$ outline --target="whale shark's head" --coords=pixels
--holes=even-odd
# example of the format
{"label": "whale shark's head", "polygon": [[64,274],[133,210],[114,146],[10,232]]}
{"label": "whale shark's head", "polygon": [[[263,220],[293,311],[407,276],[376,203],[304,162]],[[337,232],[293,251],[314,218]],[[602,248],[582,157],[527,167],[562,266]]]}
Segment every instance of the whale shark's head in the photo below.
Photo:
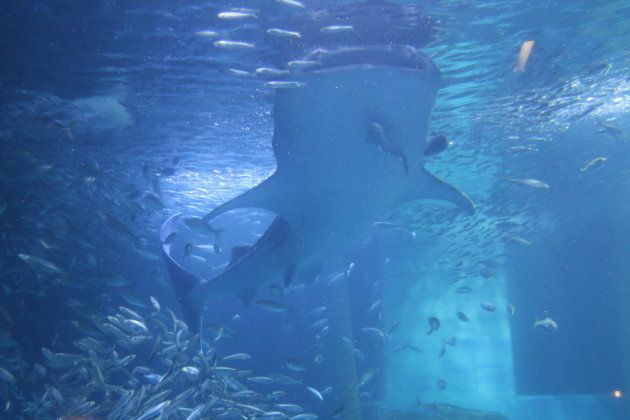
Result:
{"label": "whale shark's head", "polygon": [[[303,180],[312,175],[312,190],[322,186],[321,172],[326,171],[340,189],[344,183],[355,186],[374,185],[385,177],[392,179],[401,179],[420,170],[429,120],[440,83],[440,73],[431,60],[416,48],[405,46],[362,46],[358,47],[321,48],[311,51],[303,59],[316,64],[295,77],[303,86],[297,89],[277,89],[274,105],[274,146],[279,170],[290,170]],[[375,141],[374,126],[380,133]]]}
{"label": "whale shark's head", "polygon": [[[357,159],[357,152],[370,136],[370,127],[378,127],[380,142],[377,146],[401,160],[405,175],[421,166],[429,119],[440,83],[440,72],[429,58],[419,50],[432,40],[433,31],[430,20],[416,3],[391,2],[384,0],[368,0],[362,3],[338,4],[317,10],[305,16],[284,18],[278,21],[278,27],[288,27],[299,31],[302,37],[289,39],[270,36],[264,43],[272,47],[261,54],[281,68],[287,66],[294,72],[291,81],[285,87],[301,86],[301,89],[277,89],[274,101],[274,144],[279,170],[291,165],[298,166],[301,178],[313,174],[313,185],[318,179],[317,172],[336,169],[337,174],[350,182],[357,181],[370,182],[370,177],[381,168],[387,174],[395,177],[401,175],[385,169],[388,163],[359,153],[364,159]],[[335,152],[335,159],[329,159],[331,168],[321,168],[321,160],[312,159],[314,153]],[[366,160],[377,167],[365,167]],[[312,143],[314,135],[321,140]]]}

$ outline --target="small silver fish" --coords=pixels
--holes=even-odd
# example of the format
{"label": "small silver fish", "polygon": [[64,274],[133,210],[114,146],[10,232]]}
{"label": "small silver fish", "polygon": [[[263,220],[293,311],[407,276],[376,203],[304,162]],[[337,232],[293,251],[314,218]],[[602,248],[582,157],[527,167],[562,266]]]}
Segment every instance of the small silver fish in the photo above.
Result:
{"label": "small silver fish", "polygon": [[196,378],[199,376],[200,372],[198,368],[193,366],[185,366],[181,368],[181,370],[182,372],[194,378]]}
{"label": "small silver fish", "polygon": [[331,26],[321,27],[320,32],[327,34],[336,34],[349,32],[354,31],[354,27],[351,25],[329,25]]}
{"label": "small silver fish", "polygon": [[306,85],[302,82],[292,81],[271,81],[264,84],[265,87],[275,89],[289,89],[300,88]]}
{"label": "small silver fish", "polygon": [[240,361],[249,360],[251,359],[251,355],[247,353],[236,353],[231,355],[230,355],[223,358],[223,361]]}
{"label": "small silver fish", "polygon": [[45,259],[27,254],[21,253],[17,255],[22,259],[22,260],[28,264],[33,267],[41,267],[58,274],[62,275],[64,274],[63,270],[53,263]]}
{"label": "small silver fish", "polygon": [[307,391],[318,400],[322,403],[324,399],[321,393],[316,389],[312,387],[307,387]]}
{"label": "small silver fish", "polygon": [[322,314],[325,312],[327,308],[325,306],[321,306],[314,309],[309,312],[308,315],[313,316],[317,316]]}
{"label": "small silver fish", "polygon": [[195,34],[195,35],[206,38],[214,38],[218,36],[219,35],[217,32],[209,30],[205,30],[201,31],[197,31]]}
{"label": "small silver fish", "polygon": [[295,71],[300,71],[308,69],[319,66],[322,64],[318,61],[310,60],[295,60],[287,63],[287,67],[292,70]]}
{"label": "small silver fish", "polygon": [[224,49],[233,50],[242,50],[253,49],[255,48],[254,44],[249,43],[245,42],[228,40],[218,40],[213,43],[215,47]]}
{"label": "small silver fish", "polygon": [[296,404],[288,403],[278,403],[280,404],[275,404],[274,407],[280,410],[297,413],[304,411],[303,407],[300,406]]}
{"label": "small silver fish", "polygon": [[503,238],[506,242],[510,242],[528,246],[533,244],[533,242],[523,238],[519,236],[512,235],[508,235]]}
{"label": "small silver fish", "polygon": [[535,328],[539,327],[543,329],[551,332],[555,332],[558,328],[558,326],[556,322],[552,319],[549,317],[547,317],[542,320],[536,320],[534,324],[534,328]]}
{"label": "small silver fish", "polygon": [[305,5],[295,0],[276,0],[277,3],[291,7],[296,8],[304,9],[305,7]]}
{"label": "small silver fish", "polygon": [[273,77],[283,76],[289,74],[289,70],[284,70],[266,67],[260,67],[255,70],[255,72],[256,76],[260,77],[275,78]]}
{"label": "small silver fish", "polygon": [[0,366],[0,379],[10,384],[16,384],[17,380],[13,374],[4,368]]}
{"label": "small silver fish", "polygon": [[155,415],[161,413],[169,406],[171,402],[170,400],[166,400],[146,410],[141,416],[136,419],[139,420],[144,420],[154,416]]}
{"label": "small silver fish", "polygon": [[530,178],[519,179],[515,179],[511,178],[513,179],[507,179],[507,180],[516,184],[522,185],[534,188],[541,189],[549,189],[550,187],[548,184],[542,181]]}
{"label": "small silver fish", "polygon": [[507,306],[508,313],[513,317],[516,312],[516,308],[514,304],[510,303],[508,303]]}
{"label": "small silver fish", "polygon": [[291,31],[275,28],[271,28],[266,31],[266,33],[273,36],[289,38],[301,38],[301,34],[299,32]]}
{"label": "small silver fish", "polygon": [[359,389],[360,388],[364,386],[369,382],[372,380],[376,373],[376,369],[371,369],[367,371],[362,375],[358,385]]}
{"label": "small silver fish", "polygon": [[495,312],[496,310],[496,306],[493,304],[487,301],[482,301],[480,304],[481,307],[485,310],[489,312]]}
{"label": "small silver fish", "polygon": [[233,20],[252,19],[256,19],[257,17],[253,12],[235,11],[225,11],[217,14],[217,18],[225,20]]}
{"label": "small silver fish", "polygon": [[368,310],[368,312],[371,312],[378,309],[382,307],[381,301],[379,299],[372,304]]}
{"label": "small silver fish", "polygon": [[386,336],[384,332],[377,328],[371,327],[366,327],[361,329],[362,332],[366,334],[376,338],[385,339]]}
{"label": "small silver fish", "polygon": [[585,172],[592,168],[592,167],[599,166],[606,162],[608,158],[602,157],[598,157],[588,162],[585,166],[581,168],[581,172]]}
{"label": "small silver fish", "polygon": [[255,383],[262,383],[260,384],[268,383],[272,383],[273,381],[274,380],[270,377],[266,376],[258,376],[256,377],[250,377],[246,379],[249,381]]}
{"label": "small silver fish", "polygon": [[303,363],[296,359],[292,358],[287,358],[285,361],[285,365],[291,370],[295,372],[301,372],[306,370],[307,368]]}
{"label": "small silver fish", "polygon": [[295,379],[285,375],[279,374],[271,374],[270,376],[273,382],[277,384],[289,386],[301,385],[301,381]]}
{"label": "small silver fish", "polygon": [[161,308],[161,307],[158,301],[155,297],[151,296],[150,295],[150,300],[153,306],[156,311],[156,312],[160,312]]}
{"label": "small silver fish", "polygon": [[277,313],[281,313],[286,312],[290,309],[288,307],[281,303],[269,300],[258,300],[257,303],[261,308],[269,312]]}

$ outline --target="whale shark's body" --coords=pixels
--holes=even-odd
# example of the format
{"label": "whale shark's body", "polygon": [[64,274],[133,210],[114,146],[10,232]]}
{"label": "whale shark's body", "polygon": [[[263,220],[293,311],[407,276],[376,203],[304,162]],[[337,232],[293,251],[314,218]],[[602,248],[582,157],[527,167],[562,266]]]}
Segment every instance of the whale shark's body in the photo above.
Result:
{"label": "whale shark's body", "polygon": [[[277,163],[276,173],[256,187],[214,209],[203,219],[208,222],[224,212],[239,208],[252,207],[268,209],[278,215],[265,233],[251,248],[243,249],[221,274],[209,280],[198,279],[187,272],[170,257],[170,245],[164,244],[164,251],[176,292],[187,320],[194,329],[198,325],[202,309],[208,300],[235,293],[245,302],[249,302],[258,289],[295,272],[316,272],[320,267],[340,264],[345,249],[365,236],[374,222],[405,202],[418,199],[438,199],[452,202],[472,213],[475,207],[463,193],[425,171],[422,160],[429,120],[439,85],[439,72],[430,60],[414,48],[346,49],[337,52],[319,51],[316,58],[323,64],[319,69],[300,75],[303,88],[277,90],[273,112],[274,124],[273,147]],[[166,238],[175,227],[172,219],[163,226],[162,239]]]}

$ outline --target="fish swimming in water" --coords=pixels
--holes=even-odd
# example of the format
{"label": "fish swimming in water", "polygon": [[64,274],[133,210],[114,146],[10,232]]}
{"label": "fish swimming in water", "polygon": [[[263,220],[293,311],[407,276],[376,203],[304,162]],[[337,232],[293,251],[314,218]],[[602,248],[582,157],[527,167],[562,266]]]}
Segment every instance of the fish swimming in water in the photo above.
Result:
{"label": "fish swimming in water", "polygon": [[581,168],[581,172],[585,172],[594,167],[599,166],[606,162],[608,158],[602,157],[597,157],[588,162],[585,166]]}
{"label": "fish swimming in water", "polygon": [[455,290],[457,294],[458,293],[463,294],[467,294],[473,291],[472,290],[469,286],[462,286],[460,287],[459,287]]}
{"label": "fish swimming in water", "polygon": [[[373,223],[405,202],[421,199],[437,199],[453,203],[472,215],[476,207],[465,194],[429,173],[422,162],[425,134],[439,84],[439,73],[431,61],[418,51],[402,47],[384,49],[363,47],[358,50],[319,50],[303,58],[320,62],[320,67],[300,73],[295,82],[305,84],[299,89],[283,89],[275,91],[273,148],[277,163],[276,172],[256,187],[217,207],[200,220],[207,224],[217,216],[233,209],[258,207],[272,211],[278,216],[253,246],[247,247],[223,272],[212,278],[203,280],[189,272],[170,257],[170,246],[162,244],[163,252],[178,300],[191,328],[197,329],[202,311],[208,300],[236,294],[243,303],[249,303],[257,291],[275,282],[290,267],[295,266],[295,277],[316,269],[326,273],[339,272],[344,263],[338,252],[368,234]],[[176,229],[177,214],[164,223],[160,236],[164,239]],[[372,60],[380,65],[373,67],[354,67],[350,65],[358,56],[364,62]],[[369,142],[370,134],[379,147]],[[312,124],[315,115],[318,123]]]}
{"label": "fish swimming in water", "polygon": [[508,313],[512,316],[514,316],[516,312],[516,306],[514,304],[510,303],[507,304],[507,309]]}
{"label": "fish swimming in water", "polygon": [[330,34],[337,34],[341,33],[354,31],[354,27],[351,25],[329,25],[331,26],[322,27],[320,30],[321,33]]}
{"label": "fish swimming in water", "polygon": [[447,137],[441,134],[437,134],[429,138],[425,147],[424,152],[424,156],[430,156],[438,154],[445,150],[449,145],[450,143]]}
{"label": "fish swimming in water", "polygon": [[246,10],[235,10],[231,11],[223,11],[217,14],[217,18],[225,20],[234,20],[251,19],[255,19],[257,18],[256,14],[252,11]]}
{"label": "fish swimming in water", "polygon": [[39,267],[44,268],[59,275],[63,275],[64,271],[59,267],[55,264],[43,258],[27,254],[20,253],[18,255],[21,260],[28,264],[32,267]]}
{"label": "fish swimming in water", "polygon": [[246,50],[255,48],[254,44],[249,43],[240,41],[224,40],[218,40],[213,43],[215,47],[223,49],[232,50]]}
{"label": "fish swimming in water", "polygon": [[301,38],[301,34],[299,32],[286,30],[277,28],[269,28],[271,29],[267,29],[266,33],[273,36],[289,38]]}
{"label": "fish swimming in water", "polygon": [[623,141],[624,139],[624,134],[622,130],[608,123],[602,122],[598,122],[595,124],[602,128],[596,133],[605,133],[609,135],[615,140],[619,141]]}
{"label": "fish swimming in water", "polygon": [[528,178],[518,179],[512,178],[507,180],[513,183],[530,187],[538,189],[548,189],[550,188],[549,184],[546,183],[542,181],[536,179]]}
{"label": "fish swimming in water", "polygon": [[296,0],[276,0],[277,3],[291,7],[295,8],[304,9],[306,6],[300,2],[299,2]]}
{"label": "fish swimming in water", "polygon": [[193,244],[191,243],[186,243],[184,247],[184,256],[187,257],[191,255],[193,250]]}
{"label": "fish swimming in water", "polygon": [[439,330],[439,329],[441,325],[440,320],[436,317],[430,317],[428,320],[428,321],[430,328],[428,332],[427,331],[427,335],[429,335],[434,332]]}
{"label": "fish swimming in water", "polygon": [[324,399],[321,393],[316,389],[312,387],[307,387],[307,391],[315,398],[319,401],[322,402],[323,402]]}
{"label": "fish swimming in water", "polygon": [[461,312],[457,312],[457,316],[460,321],[464,322],[468,322],[469,320],[468,316],[464,313],[460,311]]}
{"label": "fish swimming in water", "polygon": [[540,328],[550,332],[554,332],[558,329],[558,325],[557,324],[554,320],[549,317],[543,318],[545,319],[535,321],[534,326],[534,328]]}
{"label": "fish swimming in water", "polygon": [[495,312],[496,310],[496,306],[490,302],[486,301],[482,301],[480,304],[481,308],[489,312]]}

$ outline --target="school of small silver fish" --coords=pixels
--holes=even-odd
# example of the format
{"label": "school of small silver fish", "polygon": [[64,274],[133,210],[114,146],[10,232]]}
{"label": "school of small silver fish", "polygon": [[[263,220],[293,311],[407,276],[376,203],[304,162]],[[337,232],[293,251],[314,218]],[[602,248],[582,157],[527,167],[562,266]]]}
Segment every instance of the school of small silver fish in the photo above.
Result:
{"label": "school of small silver fish", "polygon": [[[157,221],[166,215],[175,195],[162,186],[182,171],[179,155],[160,149],[161,158],[149,158],[136,148],[145,163],[139,167],[111,156],[85,139],[84,117],[55,116],[78,104],[52,95],[24,91],[25,101],[3,113],[0,138],[19,140],[0,144],[0,238],[5,245],[0,255],[3,278],[0,289],[0,417],[35,418],[95,417],[111,419],[200,418],[243,418],[312,420],[342,413],[343,405],[323,414],[316,407],[336,391],[325,384],[302,383],[301,374],[324,362],[320,344],[330,331],[325,303],[303,314],[315,342],[307,357],[286,358],[282,367],[259,372],[247,368],[258,356],[244,352],[221,354],[217,343],[237,333],[227,326],[216,326],[213,334],[194,334],[162,301],[145,295],[123,267],[130,262],[148,267],[146,276],[169,290],[166,274],[159,266],[159,245],[153,238]],[[603,97],[617,90],[596,78],[621,72],[620,57],[602,57],[601,62],[575,69],[574,75],[560,80],[550,77],[526,90],[499,96],[489,104],[482,101],[498,82],[515,74],[504,71],[513,58],[499,55],[482,40],[465,40],[462,25],[449,21],[459,15],[447,1],[434,11],[441,24],[454,30],[426,48],[448,81],[433,115],[434,149],[449,151],[433,159],[433,148],[425,153],[439,176],[466,167],[470,179],[491,176],[496,189],[493,197],[475,197],[481,210],[471,221],[451,212],[434,212],[430,205],[404,217],[374,223],[377,233],[419,242],[423,238],[443,237],[451,241],[436,264],[446,268],[444,293],[472,299],[475,308],[488,316],[519,316],[515,303],[502,308],[477,292],[479,286],[493,280],[506,252],[535,248],[548,234],[547,216],[541,213],[549,196],[561,188],[546,179],[564,179],[584,185],[615,169],[615,157],[597,149],[564,165],[564,150],[549,141],[557,131],[582,122],[602,144],[623,144],[629,138],[617,121],[602,118]],[[249,29],[278,42],[304,40],[304,34],[283,25],[281,17],[265,22],[254,1],[251,8],[211,7],[210,25],[185,29],[193,48],[208,48],[226,62],[220,77],[255,84],[259,94],[266,89],[298,89],[304,86],[290,76],[321,64],[315,60],[292,60],[279,67],[247,57],[265,48],[263,40],[250,37]],[[384,323],[384,303],[378,298],[364,304],[369,322],[354,329],[355,336],[342,339],[357,361],[360,394],[366,401],[375,397],[371,386],[381,373],[370,353],[381,346],[391,353],[424,354],[418,343],[396,341],[396,332],[411,325],[436,340],[443,339],[439,358],[457,351],[457,338],[435,338],[433,332],[449,332],[437,313],[430,318]],[[191,231],[205,238],[207,243],[187,243],[179,253],[192,263],[206,264],[223,257],[219,230],[200,222],[194,203],[185,223]],[[29,331],[18,330],[21,317],[42,324],[58,310],[67,311],[65,325],[51,325],[50,343],[34,350]],[[283,299],[304,285],[273,285],[274,297],[255,300],[256,309],[288,319],[294,308]],[[564,68],[578,56],[603,50],[595,42],[580,49],[533,51],[532,59]],[[18,125],[53,131],[58,141],[72,143],[73,153],[48,149],[13,126]],[[483,122],[487,132],[452,131],[449,113],[454,109],[471,116],[472,122]],[[325,37],[341,37],[356,31],[352,25],[323,24],[316,33]],[[309,3],[292,0],[275,0],[285,13],[309,13]],[[331,287],[346,280],[360,268],[349,262],[346,270],[318,285]],[[531,321],[536,332],[556,333],[559,324],[550,317]],[[118,80],[111,74],[124,73],[123,65],[99,69],[101,81]],[[297,389],[314,403],[307,407],[294,403],[286,389]],[[467,324],[473,315],[458,308],[451,316]],[[531,173],[541,160],[551,163],[545,173]],[[542,70],[532,61],[518,78]],[[518,46],[521,36],[516,30],[503,39]],[[497,173],[492,158],[507,155],[506,162]],[[475,24],[479,31],[498,25],[481,19]],[[130,59],[126,54],[102,53],[104,59]],[[467,140],[479,136],[495,139],[490,145]],[[434,378],[439,390],[447,389],[447,378]],[[498,241],[505,244],[505,252],[489,251]],[[197,13],[199,6],[189,6],[181,15]],[[371,292],[378,297],[382,285],[376,281]],[[484,65],[461,66],[473,58]],[[158,17],[177,20],[177,11]],[[509,2],[489,2],[511,10]],[[112,243],[124,253],[124,258],[113,250]],[[142,8],[128,13],[153,13]],[[443,132],[456,139],[452,146]],[[267,115],[257,107],[252,113]],[[537,126],[554,127],[539,132]],[[479,66],[489,69],[478,75]]]}

